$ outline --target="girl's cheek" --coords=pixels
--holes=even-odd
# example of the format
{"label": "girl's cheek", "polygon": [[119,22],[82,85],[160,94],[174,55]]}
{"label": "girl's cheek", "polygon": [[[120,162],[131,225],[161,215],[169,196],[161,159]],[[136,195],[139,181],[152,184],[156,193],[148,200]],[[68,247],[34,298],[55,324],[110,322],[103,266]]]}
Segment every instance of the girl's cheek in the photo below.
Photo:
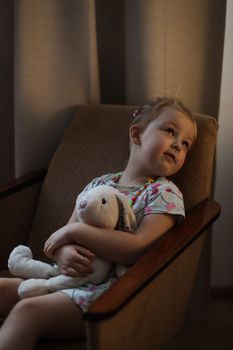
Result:
{"label": "girl's cheek", "polygon": [[182,163],[181,161],[182,167],[185,162],[186,158],[186,154],[185,154],[182,159]]}

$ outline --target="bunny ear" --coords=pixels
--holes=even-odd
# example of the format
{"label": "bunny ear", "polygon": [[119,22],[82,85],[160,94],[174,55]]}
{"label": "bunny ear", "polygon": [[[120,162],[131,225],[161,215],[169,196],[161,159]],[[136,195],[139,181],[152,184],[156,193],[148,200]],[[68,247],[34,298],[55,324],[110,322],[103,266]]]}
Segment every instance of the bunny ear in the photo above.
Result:
{"label": "bunny ear", "polygon": [[116,226],[115,229],[127,232],[134,232],[134,231],[136,227],[136,219],[133,211],[131,207],[129,206],[127,196],[119,192],[119,195],[117,192],[116,197],[117,201],[119,210],[119,218]]}

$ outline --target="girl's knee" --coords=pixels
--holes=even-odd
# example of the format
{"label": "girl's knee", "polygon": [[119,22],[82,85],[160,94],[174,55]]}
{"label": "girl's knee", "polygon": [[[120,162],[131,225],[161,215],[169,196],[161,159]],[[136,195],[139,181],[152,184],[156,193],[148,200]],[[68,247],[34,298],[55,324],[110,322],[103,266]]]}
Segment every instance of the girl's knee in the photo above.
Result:
{"label": "girl's knee", "polygon": [[37,299],[35,298],[26,298],[28,299],[24,299],[17,302],[12,311],[13,314],[19,318],[26,319],[30,319],[32,322],[34,318],[38,320],[38,317],[40,313],[40,306]]}
{"label": "girl's knee", "polygon": [[[15,343],[17,339],[25,340],[27,342],[28,340],[30,344],[34,344],[41,335],[43,331],[43,321],[41,316],[39,313],[40,307],[38,301],[33,298],[29,298],[27,299],[21,300],[16,303],[7,317],[3,325],[3,330],[7,336],[12,335],[11,341]],[[17,347],[13,346],[12,349]],[[32,349],[32,347],[29,348]]]}

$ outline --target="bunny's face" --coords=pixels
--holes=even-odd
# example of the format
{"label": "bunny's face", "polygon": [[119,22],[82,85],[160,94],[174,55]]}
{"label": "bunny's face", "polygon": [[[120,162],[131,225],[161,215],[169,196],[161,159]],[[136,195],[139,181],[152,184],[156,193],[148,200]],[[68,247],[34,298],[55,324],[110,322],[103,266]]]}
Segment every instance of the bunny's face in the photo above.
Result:
{"label": "bunny's face", "polygon": [[101,185],[92,189],[82,192],[78,197],[76,203],[76,208],[77,212],[78,220],[87,224],[99,227],[108,228],[115,228],[117,224],[119,216],[119,210],[116,195],[118,191],[112,187],[105,185]]}

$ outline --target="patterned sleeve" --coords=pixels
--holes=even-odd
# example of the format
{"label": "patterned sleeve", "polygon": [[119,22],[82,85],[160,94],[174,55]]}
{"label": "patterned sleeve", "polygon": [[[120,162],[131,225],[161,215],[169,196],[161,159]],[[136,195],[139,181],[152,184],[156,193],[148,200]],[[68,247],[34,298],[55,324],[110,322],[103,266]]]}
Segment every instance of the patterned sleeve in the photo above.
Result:
{"label": "patterned sleeve", "polygon": [[83,190],[84,191],[89,190],[97,186],[101,185],[108,184],[111,179],[113,175],[114,174],[105,174],[107,175],[103,175],[99,177],[95,178],[89,183],[86,186]]}
{"label": "patterned sleeve", "polygon": [[147,199],[145,202],[146,204],[144,208],[144,215],[155,213],[165,213],[179,216],[180,217],[184,217],[185,215],[183,196],[182,194],[174,183],[170,181],[164,183],[152,183],[149,187],[147,193]]}

